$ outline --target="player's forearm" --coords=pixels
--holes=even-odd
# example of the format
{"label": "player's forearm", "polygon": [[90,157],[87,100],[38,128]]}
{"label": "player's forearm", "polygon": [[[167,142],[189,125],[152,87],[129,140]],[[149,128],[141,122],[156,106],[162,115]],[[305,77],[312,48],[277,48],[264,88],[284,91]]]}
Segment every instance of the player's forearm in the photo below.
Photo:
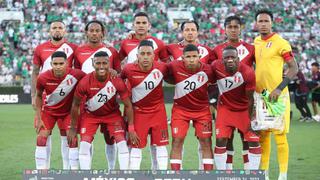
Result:
{"label": "player's forearm", "polygon": [[34,68],[32,72],[31,79],[32,79],[31,86],[31,95],[33,98],[36,94],[36,86],[37,80],[39,73],[39,68],[38,68],[34,66]]}
{"label": "player's forearm", "polygon": [[77,126],[77,121],[79,116],[80,100],[75,97],[73,100],[71,111],[71,117],[70,128],[76,128]]}
{"label": "player's forearm", "polygon": [[42,92],[36,92],[36,103],[35,101],[36,105],[36,111],[38,118],[39,121],[41,119],[41,115],[42,103]]}
{"label": "player's forearm", "polygon": [[298,72],[298,67],[295,61],[294,60],[293,58],[292,60],[287,63],[288,65],[288,71],[285,78],[282,81],[277,87],[276,89],[278,89],[282,91],[290,82],[290,81],[294,79]]}
{"label": "player's forearm", "polygon": [[126,115],[128,119],[128,125],[133,125],[134,124],[133,111],[132,105],[131,104],[129,105],[125,105],[125,109],[124,107]]}

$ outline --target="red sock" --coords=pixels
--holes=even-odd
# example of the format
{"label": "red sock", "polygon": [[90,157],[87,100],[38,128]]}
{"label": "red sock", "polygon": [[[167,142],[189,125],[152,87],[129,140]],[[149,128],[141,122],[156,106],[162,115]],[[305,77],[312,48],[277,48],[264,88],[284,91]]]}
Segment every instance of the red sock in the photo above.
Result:
{"label": "red sock", "polygon": [[179,171],[181,168],[181,166],[182,162],[181,164],[182,161],[178,159],[172,159],[170,160],[171,168],[171,169],[175,171]]}

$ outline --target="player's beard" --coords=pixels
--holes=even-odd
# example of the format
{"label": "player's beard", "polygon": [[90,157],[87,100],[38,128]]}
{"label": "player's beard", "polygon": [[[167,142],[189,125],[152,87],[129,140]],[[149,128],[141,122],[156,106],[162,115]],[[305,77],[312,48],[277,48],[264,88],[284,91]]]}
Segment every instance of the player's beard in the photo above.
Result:
{"label": "player's beard", "polygon": [[51,38],[55,41],[59,41],[63,39],[63,36],[54,36]]}

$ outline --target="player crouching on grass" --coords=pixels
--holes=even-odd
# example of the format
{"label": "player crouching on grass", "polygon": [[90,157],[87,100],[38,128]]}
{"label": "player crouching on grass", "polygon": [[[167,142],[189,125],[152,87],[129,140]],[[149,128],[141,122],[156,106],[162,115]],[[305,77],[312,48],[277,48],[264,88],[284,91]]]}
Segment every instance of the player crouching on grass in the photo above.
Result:
{"label": "player crouching on grass", "polygon": [[254,170],[259,169],[261,154],[261,148],[259,142],[259,138],[251,129],[251,120],[253,116],[254,109],[253,104],[254,101],[253,94],[255,90],[255,75],[253,69],[243,63],[239,63],[239,59],[237,49],[231,46],[227,46],[223,51],[222,61],[215,61],[212,65],[213,76],[217,79],[217,83],[220,94],[217,109],[216,132],[216,146],[214,152],[215,165],[218,170],[226,170],[227,166],[226,165],[227,156],[226,147],[228,138],[230,138],[233,131],[236,128],[244,134],[244,140],[249,142],[249,152],[248,156],[249,160],[249,169]]}
{"label": "player crouching on grass", "polygon": [[171,130],[173,139],[172,140],[172,146],[170,158],[171,170],[180,170],[182,163],[182,149],[185,137],[186,137],[189,126],[189,122],[192,120],[202,151],[202,159],[204,167],[204,170],[212,170],[213,166],[212,141],[211,142],[212,130],[212,122],[208,99],[208,85],[211,81],[212,73],[210,66],[199,61],[200,57],[198,47],[192,44],[189,44],[184,47],[182,61],[174,61],[169,64],[169,69],[174,79],[175,87],[174,104],[172,110]]}
{"label": "player crouching on grass", "polygon": [[[69,133],[70,123],[70,111],[75,88],[78,83],[85,75],[81,70],[69,69],[67,66],[67,55],[61,51],[55,51],[51,57],[52,61],[51,62],[52,70],[48,70],[38,76],[36,88],[36,105],[37,121],[36,125],[37,139],[37,145],[35,153],[36,169],[48,169],[49,165],[47,159],[49,158],[49,154],[46,143],[49,136],[56,122],[58,122],[58,126],[60,130],[63,130]],[[69,169],[78,169],[78,148],[77,139],[75,136],[72,143],[68,143],[69,149]],[[47,95],[43,106],[42,95],[44,91]]]}
{"label": "player crouching on grass", "polygon": [[[82,115],[80,126],[80,135],[81,137],[79,153],[80,169],[91,169],[92,153],[92,142],[99,125],[105,125],[111,137],[115,139],[118,152],[118,159],[121,171],[129,168],[129,151],[125,137],[124,122],[119,109],[119,105],[116,99],[117,94],[120,94],[120,97],[125,107],[125,111],[129,125],[133,125],[133,114],[132,105],[130,101],[128,91],[122,79],[118,78],[111,78],[111,73],[109,69],[109,57],[107,53],[103,51],[99,51],[94,55],[92,63],[95,70],[85,76],[76,88],[71,111],[71,130],[68,136],[68,141],[72,143],[76,134],[75,128],[78,120],[81,99],[85,99],[86,103],[86,107],[85,111]],[[131,141],[137,143],[138,141],[135,133],[129,132],[129,137]]]}

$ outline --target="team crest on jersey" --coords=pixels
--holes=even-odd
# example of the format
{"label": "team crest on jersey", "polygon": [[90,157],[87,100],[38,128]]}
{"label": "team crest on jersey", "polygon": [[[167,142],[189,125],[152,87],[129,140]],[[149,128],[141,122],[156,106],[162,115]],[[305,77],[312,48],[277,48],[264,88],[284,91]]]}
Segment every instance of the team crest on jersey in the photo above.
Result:
{"label": "team crest on jersey", "polygon": [[198,75],[197,81],[198,80],[199,82],[203,82],[205,78],[204,75]]}
{"label": "team crest on jersey", "polygon": [[272,42],[271,41],[267,43],[266,48],[270,48],[272,46]]}
{"label": "team crest on jersey", "polygon": [[160,77],[160,72],[158,71],[154,72],[153,73],[153,78],[155,79],[159,79]]}
{"label": "team crest on jersey", "polygon": [[67,85],[69,85],[69,86],[73,84],[73,82],[71,78],[67,80]]}
{"label": "team crest on jersey", "polygon": [[234,81],[235,83],[239,83],[241,80],[242,79],[238,76],[234,76]]}
{"label": "team crest on jersey", "polygon": [[114,93],[115,92],[115,88],[113,87],[107,87],[107,92],[110,93]]}

